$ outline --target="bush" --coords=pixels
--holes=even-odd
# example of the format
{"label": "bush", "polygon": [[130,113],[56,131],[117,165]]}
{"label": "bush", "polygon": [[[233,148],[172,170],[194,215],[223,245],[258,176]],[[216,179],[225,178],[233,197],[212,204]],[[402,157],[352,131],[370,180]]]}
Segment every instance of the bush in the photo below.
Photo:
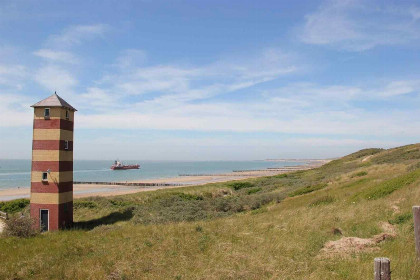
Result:
{"label": "bush", "polygon": [[258,192],[262,190],[263,189],[259,187],[257,188],[249,189],[247,192],[248,195],[250,195]]}
{"label": "bush", "polygon": [[28,205],[29,205],[30,201],[29,199],[17,199],[15,200],[0,202],[0,211],[6,212],[9,213],[15,213],[21,211]]}
{"label": "bush", "polygon": [[97,206],[99,205],[95,202],[91,201],[75,201],[73,207],[75,208],[73,209],[87,208],[91,209],[99,207]]}
{"label": "bush", "polygon": [[112,199],[108,201],[112,204],[112,206],[120,207],[124,207],[129,206],[133,204],[132,202],[128,201],[118,198],[116,199]]}
{"label": "bush", "polygon": [[13,216],[9,218],[11,219],[6,220],[6,225],[3,234],[6,236],[11,236],[25,238],[31,237],[36,235],[38,233],[37,232],[34,228],[34,220],[29,217],[23,216]]}
{"label": "bush", "polygon": [[185,200],[203,200],[203,196],[199,195],[196,195],[181,193],[176,194],[181,198]]}
{"label": "bush", "polygon": [[245,188],[250,188],[254,187],[254,184],[253,184],[249,182],[234,182],[228,185],[233,188],[235,190],[239,190]]}
{"label": "bush", "polygon": [[351,178],[357,177],[361,177],[366,175],[369,174],[365,171],[361,171],[356,173],[352,175],[351,174]]}
{"label": "bush", "polygon": [[319,185],[309,186],[305,187],[297,190],[289,194],[290,197],[292,197],[309,193],[314,191],[319,190],[326,187],[328,185],[326,184],[317,184]]}
{"label": "bush", "polygon": [[167,197],[163,197],[138,206],[134,212],[134,216],[133,220],[135,223],[150,224],[156,224],[172,222],[189,221],[194,221],[219,217],[223,217],[244,211],[257,209],[264,205],[273,201],[279,201],[285,197],[280,193],[263,193],[250,196],[234,196],[198,199],[192,199],[188,200],[181,198],[178,194]]}

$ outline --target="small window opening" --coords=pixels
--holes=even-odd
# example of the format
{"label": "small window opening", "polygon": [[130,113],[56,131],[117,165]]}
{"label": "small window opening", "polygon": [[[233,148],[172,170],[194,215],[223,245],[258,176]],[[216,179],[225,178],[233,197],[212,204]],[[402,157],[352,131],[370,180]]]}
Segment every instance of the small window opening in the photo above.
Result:
{"label": "small window opening", "polygon": [[47,172],[43,172],[42,175],[42,181],[48,181],[48,173]]}
{"label": "small window opening", "polygon": [[45,108],[44,111],[44,116],[45,118],[49,118],[50,116],[50,109],[49,108]]}
{"label": "small window opening", "polygon": [[65,140],[64,143],[64,149],[67,150],[69,149],[69,141]]}
{"label": "small window opening", "polygon": [[66,120],[69,120],[69,110],[66,110],[66,112],[65,116]]}

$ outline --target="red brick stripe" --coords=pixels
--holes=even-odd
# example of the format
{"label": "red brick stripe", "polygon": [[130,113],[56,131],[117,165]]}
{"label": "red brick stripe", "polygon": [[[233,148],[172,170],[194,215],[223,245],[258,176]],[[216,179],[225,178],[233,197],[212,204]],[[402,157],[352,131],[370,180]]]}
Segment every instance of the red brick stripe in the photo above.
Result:
{"label": "red brick stripe", "polygon": [[[65,147],[65,140],[33,140],[33,150],[66,150]],[[68,147],[68,151],[72,151],[73,149],[73,141],[67,141],[69,142]]]}
{"label": "red brick stripe", "polygon": [[31,182],[31,192],[34,193],[61,193],[68,192],[73,190],[73,182],[61,182],[57,184],[52,182],[45,182],[47,183],[39,182]]}
{"label": "red brick stripe", "polygon": [[74,124],[72,121],[60,119],[34,119],[34,123],[33,128],[36,129],[61,129],[66,130],[73,131]]}
{"label": "red brick stripe", "polygon": [[30,208],[30,217],[36,220],[34,227],[39,229],[40,209],[49,209],[49,230],[52,231],[71,225],[73,221],[73,202],[67,202],[69,203],[57,204],[43,204],[31,203]]}
{"label": "red brick stripe", "polygon": [[71,161],[33,161],[32,164],[32,171],[39,171],[46,172],[49,168],[51,172],[73,171],[73,162]]}

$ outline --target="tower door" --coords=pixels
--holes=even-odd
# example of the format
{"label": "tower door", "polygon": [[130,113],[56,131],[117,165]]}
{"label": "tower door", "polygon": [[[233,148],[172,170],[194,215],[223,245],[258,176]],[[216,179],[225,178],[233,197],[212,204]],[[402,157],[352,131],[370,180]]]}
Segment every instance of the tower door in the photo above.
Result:
{"label": "tower door", "polygon": [[48,231],[49,229],[49,210],[43,209],[41,209],[40,212],[40,229],[43,233],[43,231]]}

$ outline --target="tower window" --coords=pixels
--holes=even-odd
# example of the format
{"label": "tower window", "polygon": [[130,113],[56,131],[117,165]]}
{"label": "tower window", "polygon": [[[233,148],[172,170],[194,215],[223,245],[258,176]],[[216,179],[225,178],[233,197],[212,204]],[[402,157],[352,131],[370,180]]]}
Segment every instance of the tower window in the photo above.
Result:
{"label": "tower window", "polygon": [[69,149],[69,141],[65,140],[64,143],[64,149],[67,150]]}
{"label": "tower window", "polygon": [[50,109],[49,108],[45,108],[44,111],[44,118],[49,118],[50,116]]}
{"label": "tower window", "polygon": [[66,112],[65,116],[66,120],[69,120],[69,110],[66,110]]}
{"label": "tower window", "polygon": [[42,175],[42,181],[48,181],[48,173],[47,172],[43,172]]}

